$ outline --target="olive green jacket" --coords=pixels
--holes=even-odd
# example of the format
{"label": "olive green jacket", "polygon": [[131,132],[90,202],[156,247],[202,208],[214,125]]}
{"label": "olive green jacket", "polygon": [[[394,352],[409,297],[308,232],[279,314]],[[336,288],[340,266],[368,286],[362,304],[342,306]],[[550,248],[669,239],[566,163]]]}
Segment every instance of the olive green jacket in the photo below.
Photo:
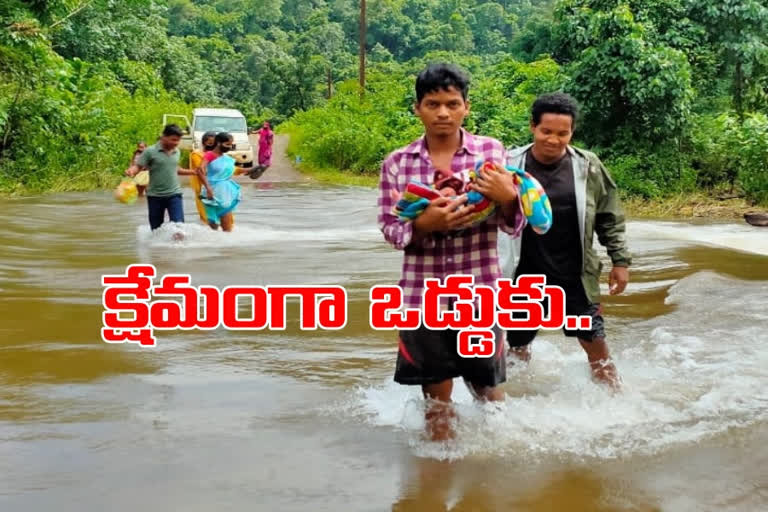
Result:
{"label": "olive green jacket", "polygon": [[[582,253],[582,269],[581,280],[589,300],[594,303],[600,302],[600,289],[599,282],[603,265],[593,245],[594,236],[596,232],[600,244],[604,246],[614,266],[623,266],[627,267],[631,265],[631,255],[627,247],[625,236],[625,216],[619,199],[616,185],[608,171],[595,154],[588,151],[568,146],[567,150],[572,157],[576,201],[579,224]],[[512,238],[504,232],[499,231],[498,244],[501,267],[505,278],[514,278],[515,270],[519,261],[522,236]],[[524,170],[524,160],[526,152],[533,144],[507,150],[507,164]]]}

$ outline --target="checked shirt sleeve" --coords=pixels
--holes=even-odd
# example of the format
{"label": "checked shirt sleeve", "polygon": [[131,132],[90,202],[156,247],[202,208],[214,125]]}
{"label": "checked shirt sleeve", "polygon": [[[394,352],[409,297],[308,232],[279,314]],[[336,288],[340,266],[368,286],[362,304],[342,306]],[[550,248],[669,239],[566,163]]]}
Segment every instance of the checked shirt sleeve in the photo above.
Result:
{"label": "checked shirt sleeve", "polygon": [[[378,205],[379,209],[378,218],[378,225],[383,234],[386,241],[396,249],[403,250],[413,242],[413,227],[412,222],[402,220],[393,213],[393,208],[397,203],[402,192],[398,183],[398,174],[401,170],[396,161],[395,157],[391,155],[382,163],[380,176]],[[426,247],[433,245],[434,241],[431,236],[427,236],[419,245]]]}

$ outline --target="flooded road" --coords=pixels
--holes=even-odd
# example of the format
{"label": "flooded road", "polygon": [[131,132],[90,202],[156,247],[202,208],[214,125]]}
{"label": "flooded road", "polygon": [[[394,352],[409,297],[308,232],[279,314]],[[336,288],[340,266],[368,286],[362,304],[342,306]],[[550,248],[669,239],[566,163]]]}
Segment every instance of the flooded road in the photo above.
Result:
{"label": "flooded road", "polygon": [[[375,284],[396,284],[402,256],[385,244],[376,226],[376,194],[373,190],[261,181],[244,185],[244,198],[230,235],[199,226],[189,190],[185,190],[186,242],[172,243],[170,230],[148,233],[145,202],[121,206],[106,192],[11,200],[0,216],[0,440],[0,510],[5,511],[356,511],[637,511],[768,510],[768,242],[768,230],[739,224],[631,222],[627,231],[635,262],[626,294],[606,299],[606,330],[626,391],[613,397],[591,382],[580,347],[558,333],[542,333],[534,343],[532,363],[509,367],[506,405],[499,411],[475,406],[463,384],[455,386],[460,421],[458,442],[443,448],[421,440],[422,419],[420,390],[398,386],[392,380],[396,349],[394,333],[372,331],[368,321],[368,290]],[[157,331],[158,348],[105,344],[100,339],[102,274],[122,274],[128,264],[153,263],[159,274],[189,273],[195,285],[343,285],[348,292],[349,321],[342,331],[301,331],[297,307],[289,310],[286,331]]]}

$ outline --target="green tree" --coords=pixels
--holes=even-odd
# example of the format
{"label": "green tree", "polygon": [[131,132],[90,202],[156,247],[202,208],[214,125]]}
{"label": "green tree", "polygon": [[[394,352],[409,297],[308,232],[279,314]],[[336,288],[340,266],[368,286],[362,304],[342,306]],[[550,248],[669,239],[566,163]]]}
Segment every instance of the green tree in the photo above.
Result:
{"label": "green tree", "polygon": [[714,47],[719,65],[719,71],[731,77],[731,90],[734,108],[740,120],[744,121],[745,111],[760,106],[765,106],[766,86],[766,76],[768,72],[768,42],[765,37],[768,32],[768,6],[764,0],[721,0],[717,3],[703,0],[687,0],[691,17],[704,25],[710,43]]}
{"label": "green tree", "polygon": [[586,136],[591,143],[601,145],[615,145],[618,132],[629,146],[636,146],[638,142],[654,143],[669,139],[676,139],[686,125],[693,97],[690,66],[683,52],[653,40],[654,27],[638,21],[629,5],[622,0],[564,0],[556,7],[554,32],[556,47],[556,60],[567,65],[568,81],[566,87],[583,105],[584,117],[582,124]]}

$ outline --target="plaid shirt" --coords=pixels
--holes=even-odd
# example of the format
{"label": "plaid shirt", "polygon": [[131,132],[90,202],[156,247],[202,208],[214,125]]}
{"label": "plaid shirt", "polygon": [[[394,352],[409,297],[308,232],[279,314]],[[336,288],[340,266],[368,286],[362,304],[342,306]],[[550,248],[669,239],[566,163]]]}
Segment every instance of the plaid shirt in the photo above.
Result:
{"label": "plaid shirt", "polygon": [[[508,226],[499,207],[485,222],[464,230],[446,233],[431,233],[418,243],[412,243],[413,229],[412,222],[400,220],[392,211],[406,185],[413,179],[432,185],[435,170],[428,153],[424,136],[414,142],[391,153],[384,161],[381,169],[378,223],[386,241],[396,249],[405,251],[401,277],[398,284],[403,289],[403,304],[405,308],[421,309],[425,278],[438,278],[442,280],[453,274],[475,275],[475,284],[496,287],[495,280],[502,277],[497,250],[498,229],[517,237],[524,227],[526,221],[521,209],[517,213],[514,226]],[[469,172],[478,160],[489,160],[505,164],[505,148],[501,142],[492,138],[473,135],[462,128],[462,145],[453,158],[451,167],[455,175],[468,184]]]}

